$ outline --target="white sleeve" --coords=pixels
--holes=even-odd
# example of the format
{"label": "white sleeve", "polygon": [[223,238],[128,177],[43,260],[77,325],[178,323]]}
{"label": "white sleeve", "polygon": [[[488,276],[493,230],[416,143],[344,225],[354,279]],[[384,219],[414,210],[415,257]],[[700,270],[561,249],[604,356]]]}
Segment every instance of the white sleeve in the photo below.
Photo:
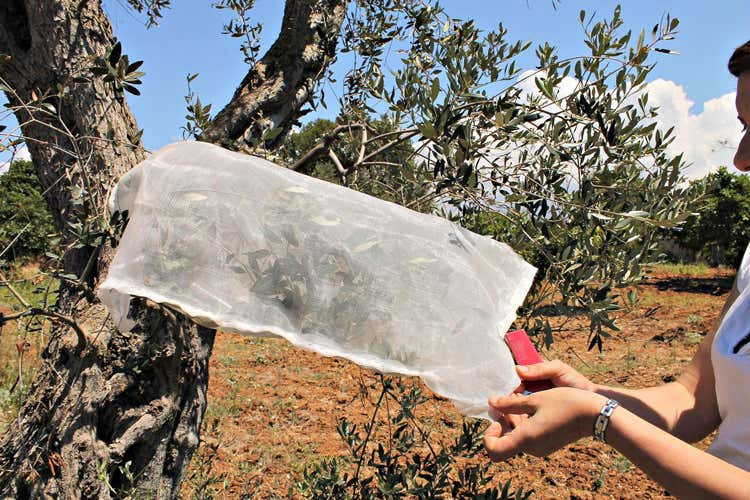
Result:
{"label": "white sleeve", "polygon": [[737,285],[740,292],[744,291],[750,284],[750,244],[749,244],[744,254],[742,261],[738,270],[737,279]]}

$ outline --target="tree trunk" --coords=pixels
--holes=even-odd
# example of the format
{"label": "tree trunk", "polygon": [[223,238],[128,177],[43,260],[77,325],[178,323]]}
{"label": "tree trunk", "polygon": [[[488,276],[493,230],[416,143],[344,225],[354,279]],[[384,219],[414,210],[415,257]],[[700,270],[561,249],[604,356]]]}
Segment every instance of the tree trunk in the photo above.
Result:
{"label": "tree trunk", "polygon": [[247,74],[228,105],[217,114],[210,126],[205,129],[200,139],[208,142],[212,142],[234,150],[247,151],[262,140],[264,132],[276,130],[262,145],[267,149],[273,149],[279,145],[286,134],[302,114],[301,107],[311,100],[315,85],[335,56],[337,38],[346,13],[348,0],[286,0],[284,18],[279,37],[269,50]]}
{"label": "tree trunk", "polygon": [[161,311],[144,308],[140,302],[133,310],[139,324],[130,334],[119,334],[91,293],[108,266],[112,252],[104,248],[101,228],[106,227],[106,198],[117,178],[145,157],[143,149],[130,140],[137,136],[137,126],[125,101],[99,79],[78,84],[74,79],[86,75],[91,55],[103,57],[114,43],[111,27],[98,2],[31,0],[9,0],[0,7],[0,51],[11,56],[0,73],[13,92],[6,93],[11,104],[19,107],[16,114],[65,246],[81,243],[64,254],[63,271],[80,279],[63,284],[57,312],[74,318],[87,338],[85,347],[67,326],[56,326],[26,401],[0,444],[0,495],[19,498],[38,497],[106,497],[132,488],[165,497],[176,495],[196,446],[204,409],[213,332],[181,318],[171,322]]}
{"label": "tree trunk", "polygon": [[[106,244],[111,236],[105,206],[110,189],[121,175],[145,157],[137,139],[137,125],[123,97],[98,78],[82,83],[78,77],[87,74],[91,56],[105,57],[115,39],[99,1],[55,0],[3,0],[0,4],[0,53],[12,56],[0,69],[0,75],[13,91],[5,93],[13,106],[47,199],[68,249],[63,258],[64,272],[78,277],[63,284],[56,313],[72,319],[76,325],[56,323],[39,369],[17,417],[0,443],[0,496],[22,498],[47,496],[62,497],[113,498],[135,493],[145,497],[176,498],[197,444],[205,407],[209,359],[215,333],[157,305],[136,299],[130,309],[137,326],[129,333],[117,332],[93,292],[107,269],[114,251]],[[286,131],[299,115],[301,106],[309,99],[314,84],[332,58],[347,2],[342,0],[288,0],[280,38],[247,76],[230,103],[218,116],[202,139],[238,149],[268,127],[255,125],[261,117]],[[84,333],[83,343],[73,330]]]}

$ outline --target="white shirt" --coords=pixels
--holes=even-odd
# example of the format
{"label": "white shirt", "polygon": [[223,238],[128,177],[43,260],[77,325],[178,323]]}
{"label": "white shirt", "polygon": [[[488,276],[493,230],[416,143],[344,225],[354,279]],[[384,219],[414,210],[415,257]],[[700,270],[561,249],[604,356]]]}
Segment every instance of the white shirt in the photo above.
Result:
{"label": "white shirt", "polygon": [[730,308],[719,327],[712,346],[711,356],[715,379],[715,386],[719,412],[722,420],[716,437],[708,450],[711,454],[750,472],[750,343],[745,343],[737,353],[732,352],[738,342],[750,332],[750,246],[748,246],[739,269],[737,279],[738,297]]}

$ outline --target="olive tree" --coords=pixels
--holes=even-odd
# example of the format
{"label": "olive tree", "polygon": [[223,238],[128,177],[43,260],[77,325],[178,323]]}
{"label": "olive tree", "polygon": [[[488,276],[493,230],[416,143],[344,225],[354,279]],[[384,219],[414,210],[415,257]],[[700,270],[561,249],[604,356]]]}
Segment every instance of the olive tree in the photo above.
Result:
{"label": "olive tree", "polygon": [[[415,153],[422,168],[433,175],[432,187],[426,197],[439,214],[510,244],[540,269],[537,278],[517,320],[544,345],[552,342],[554,330],[547,318],[551,313],[568,316],[582,313],[589,318],[587,346],[601,348],[608,333],[616,329],[616,313],[634,296],[621,297],[621,289],[640,280],[641,266],[657,253],[658,229],[675,226],[685,220],[687,199],[681,186],[682,158],[667,155],[673,132],[658,129],[644,88],[654,52],[670,53],[660,45],[672,38],[679,22],[667,16],[647,34],[623,32],[619,7],[609,19],[597,20],[581,11],[579,18],[589,54],[560,60],[554,47],[544,42],[536,48],[536,69],[524,72],[516,60],[531,45],[510,40],[503,27],[484,33],[471,22],[451,18],[439,5],[415,6],[409,2],[385,1],[360,3],[360,14],[350,22],[343,49],[357,52],[359,64],[351,70],[343,106],[351,126],[359,123],[358,111],[386,108],[401,132],[390,141],[415,140]],[[467,421],[455,441],[433,445],[415,416],[415,408],[425,400],[420,388],[384,379],[374,384],[378,395],[375,413],[390,401],[399,411],[384,417],[381,428],[388,436],[389,448],[371,439],[379,422],[375,419],[359,430],[345,416],[337,429],[351,451],[351,457],[323,461],[307,472],[302,482],[302,492],[317,495],[351,495],[365,498],[381,494],[444,495],[493,498],[524,497],[524,492],[495,487],[487,465],[455,460],[458,456],[473,457],[477,452],[478,427]],[[402,48],[404,63],[387,78],[383,58],[390,43]],[[363,162],[354,161],[345,172],[364,168]],[[427,443],[427,453],[414,453],[418,443]]]}
{"label": "olive tree", "polygon": [[[537,69],[523,71],[516,59],[530,44],[510,41],[501,23],[497,30],[484,33],[472,23],[451,18],[438,6],[411,9],[400,1],[364,2],[362,9],[372,9],[352,22],[354,34],[344,48],[359,52],[359,65],[352,70],[345,102],[351,110],[386,105],[405,137],[416,137],[423,168],[434,174],[432,196],[444,215],[471,226],[478,216],[503,221],[502,230],[493,234],[527,256],[540,270],[536,284],[526,302],[520,324],[534,333],[546,332],[549,344],[551,329],[539,316],[553,303],[559,310],[584,309],[591,320],[589,343],[600,346],[607,330],[616,328],[611,313],[619,308],[617,289],[640,279],[640,267],[655,252],[657,228],[676,225],[686,218],[686,202],[678,186],[681,179],[682,157],[670,157],[665,150],[672,139],[672,129],[664,132],[655,126],[656,110],[649,106],[644,83],[654,64],[649,57],[655,52],[670,53],[659,45],[672,38],[679,22],[667,16],[648,35],[623,32],[619,6],[610,19],[596,20],[580,12],[580,24],[590,54],[561,60],[554,47],[544,42],[536,48]],[[395,71],[392,83],[385,78],[381,63],[385,45],[395,40],[405,43],[403,65]]]}
{"label": "olive tree", "polygon": [[[537,47],[538,69],[524,74],[516,59],[530,44],[510,41],[503,27],[484,33],[471,22],[450,17],[437,2],[416,0],[286,0],[281,34],[264,56],[258,55],[258,27],[251,22],[252,0],[223,0],[216,5],[236,15],[224,31],[243,40],[240,50],[250,69],[228,103],[217,113],[190,95],[188,133],[231,149],[267,155],[305,173],[324,156],[335,171],[331,179],[361,189],[358,179],[374,179],[395,165],[383,153],[411,144],[405,159],[419,175],[397,177],[409,195],[393,201],[440,214],[507,241],[541,268],[538,281],[518,321],[535,333],[553,334],[542,313],[550,303],[562,310],[584,309],[591,319],[589,344],[600,345],[608,329],[616,328],[612,314],[618,307],[616,288],[633,282],[653,249],[654,229],[680,221],[680,160],[664,153],[671,136],[656,129],[643,87],[652,55],[675,31],[678,22],[668,18],[635,40],[623,31],[618,8],[610,21],[580,16],[589,54],[562,61],[548,43]],[[135,299],[130,314],[137,324],[130,333],[117,332],[94,292],[108,268],[125,220],[106,213],[107,197],[118,178],[145,157],[139,127],[127,106],[126,93],[139,93],[140,61],[129,61],[99,3],[64,0],[9,0],[0,5],[0,82],[21,129],[4,132],[4,148],[25,141],[60,235],[58,276],[62,281],[58,304],[48,309],[33,308],[3,280],[19,300],[19,311],[1,321],[47,317],[55,326],[40,367],[19,414],[0,443],[0,494],[17,497],[58,496],[110,497],[125,494],[175,498],[199,440],[214,332],[196,325],[167,306]],[[343,419],[339,431],[353,453],[349,465],[323,464],[306,475],[299,489],[310,494],[369,496],[390,493],[508,496],[511,492],[489,489],[487,467],[469,465],[454,471],[454,454],[477,454],[479,424],[467,422],[456,444],[435,449],[414,418],[413,408],[423,400],[418,389],[380,377],[380,393],[369,428],[359,433]],[[345,80],[341,119],[308,151],[281,156],[278,151],[289,131],[321,96],[318,90],[334,57],[344,51],[358,55]],[[370,441],[380,405],[390,397],[402,407],[393,430],[404,447],[387,451]],[[156,24],[170,0],[128,0]],[[384,73],[384,57],[391,46],[403,56],[392,77]],[[417,440],[425,441],[430,456],[406,455]],[[373,126],[373,116],[386,110],[388,128]],[[346,134],[348,146],[335,146]]]}
{"label": "olive tree", "polygon": [[750,179],[743,175],[731,172],[724,166],[709,174],[703,178],[694,180],[690,184],[693,213],[682,227],[666,236],[673,238],[676,243],[714,267],[723,265],[739,269],[745,248],[750,240]]}
{"label": "olive tree", "polygon": [[7,253],[0,250],[0,266],[5,261],[30,259],[42,255],[50,249],[50,236],[53,232],[52,220],[33,174],[33,166],[30,161],[18,160],[11,163],[7,172],[0,176],[0,191],[4,195],[0,202],[0,238],[0,249],[8,249]]}
{"label": "olive tree", "polygon": [[[6,147],[24,139],[61,237],[62,254],[57,275],[63,280],[58,304],[49,310],[32,309],[20,296],[21,311],[3,320],[48,315],[56,326],[22,408],[0,443],[0,495],[20,498],[50,496],[107,498],[119,491],[139,491],[145,496],[175,497],[199,440],[214,333],[156,304],[136,301],[130,313],[138,325],[128,334],[117,332],[93,293],[106,272],[120,226],[106,212],[107,196],[118,178],[145,157],[137,124],[126,103],[125,92],[138,92],[140,62],[129,61],[115,37],[100,2],[79,2],[64,0],[13,0],[0,4],[0,72],[3,88],[21,131],[6,130]],[[267,129],[288,129],[299,115],[301,106],[310,99],[317,80],[332,59],[348,2],[342,0],[310,1],[288,0],[281,32],[269,51],[252,66],[233,97],[203,131],[203,139],[240,150],[261,139]],[[147,10],[154,21],[168,1],[130,1],[135,7]]]}

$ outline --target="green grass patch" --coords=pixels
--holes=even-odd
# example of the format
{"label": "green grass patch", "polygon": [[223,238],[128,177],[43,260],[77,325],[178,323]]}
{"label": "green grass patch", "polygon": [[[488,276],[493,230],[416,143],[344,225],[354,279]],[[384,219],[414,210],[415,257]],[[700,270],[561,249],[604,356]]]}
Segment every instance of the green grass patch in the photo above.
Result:
{"label": "green grass patch", "polygon": [[[42,272],[38,264],[33,263],[24,265],[15,264],[3,270],[8,282],[18,294],[32,306],[41,308],[56,303],[59,286],[59,281]],[[7,286],[0,285],[0,306],[13,310],[17,310],[22,306]]]}
{"label": "green grass patch", "polygon": [[[45,346],[51,327],[46,317],[25,317],[18,321],[8,321],[2,328],[0,339],[0,402],[0,432],[4,431],[8,424],[15,416],[40,362],[39,354]],[[15,263],[3,268],[3,273],[14,291],[33,307],[44,308],[56,302],[59,285],[59,281],[43,273],[36,263],[19,264]],[[7,286],[0,285],[0,308],[6,312],[23,311],[24,307]]]}
{"label": "green grass patch", "polygon": [[702,276],[710,275],[713,269],[704,263],[691,264],[669,263],[663,263],[650,266],[648,267],[655,272],[666,273],[672,275],[679,275]]}

